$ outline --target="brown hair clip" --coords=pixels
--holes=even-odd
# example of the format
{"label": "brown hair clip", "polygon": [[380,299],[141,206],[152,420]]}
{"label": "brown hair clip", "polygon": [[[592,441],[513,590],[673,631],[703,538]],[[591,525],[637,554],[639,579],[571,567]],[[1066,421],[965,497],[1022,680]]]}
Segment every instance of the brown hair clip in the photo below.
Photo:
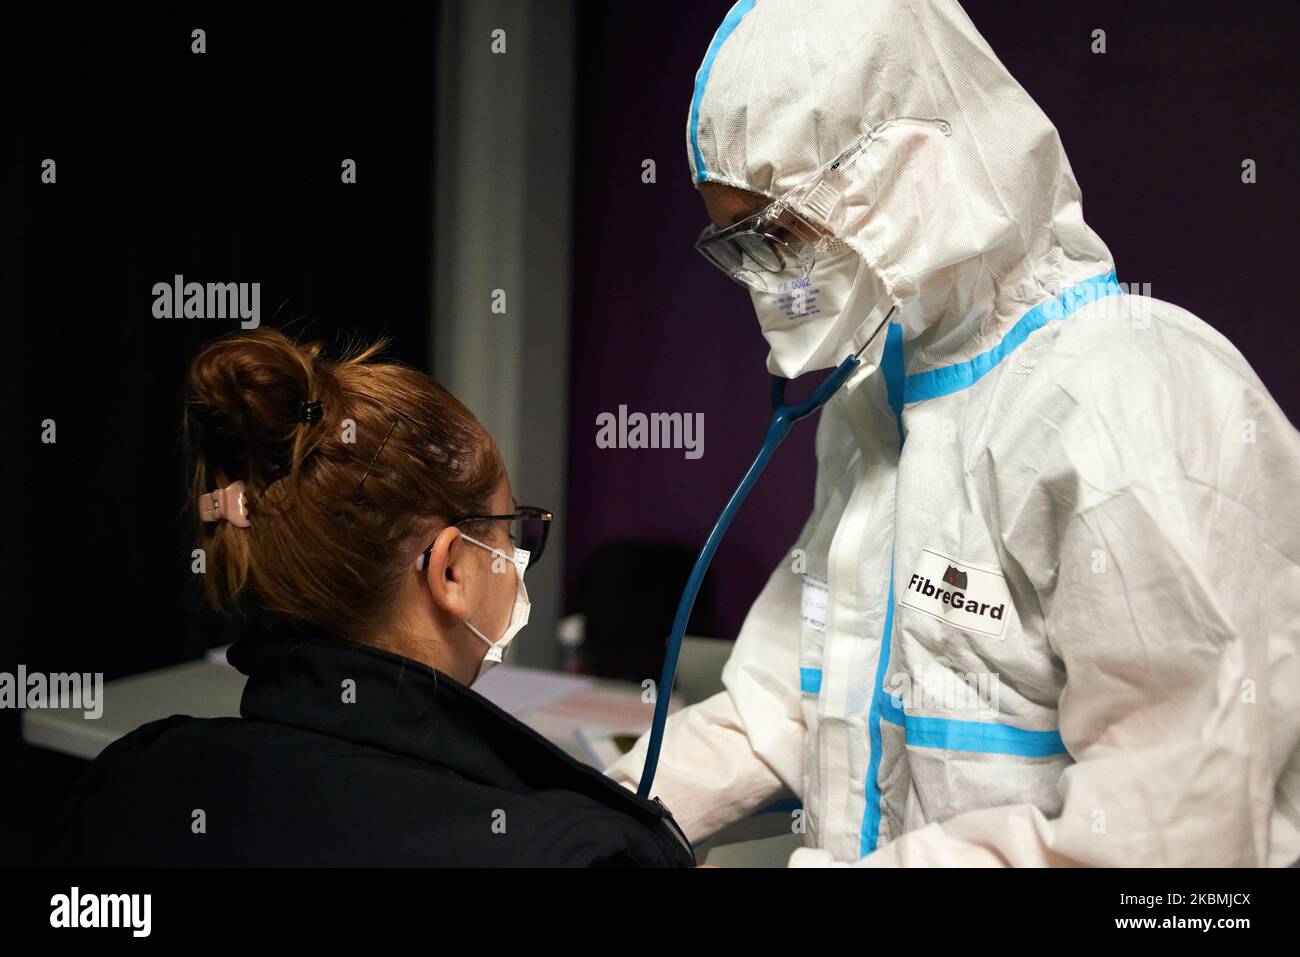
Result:
{"label": "brown hair clip", "polygon": [[213,522],[226,521],[238,527],[250,527],[247,505],[246,486],[243,481],[236,481],[226,487],[200,496],[200,517],[203,522]]}

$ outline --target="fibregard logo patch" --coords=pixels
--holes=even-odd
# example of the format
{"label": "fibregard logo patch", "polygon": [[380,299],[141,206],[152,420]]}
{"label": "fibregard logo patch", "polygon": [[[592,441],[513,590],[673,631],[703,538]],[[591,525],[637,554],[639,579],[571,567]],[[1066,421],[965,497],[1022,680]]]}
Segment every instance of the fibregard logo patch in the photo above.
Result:
{"label": "fibregard logo patch", "polygon": [[901,600],[903,604],[959,628],[998,638],[1002,637],[1010,604],[1009,592],[1004,577],[999,573],[961,563],[925,548],[921,553],[916,568],[906,585]]}

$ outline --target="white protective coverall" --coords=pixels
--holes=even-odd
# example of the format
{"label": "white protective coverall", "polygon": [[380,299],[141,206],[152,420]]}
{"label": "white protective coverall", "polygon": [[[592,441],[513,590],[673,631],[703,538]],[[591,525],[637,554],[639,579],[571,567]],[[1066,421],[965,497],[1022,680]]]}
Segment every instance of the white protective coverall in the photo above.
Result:
{"label": "white protective coverall", "polygon": [[[902,116],[948,120],[951,135],[903,123],[881,135],[858,165],[842,239],[871,267],[856,281],[876,284],[873,318],[897,302],[876,373],[853,380],[822,411],[816,434],[818,472],[812,516],[750,610],[722,676],[727,690],[670,717],[654,789],[696,841],[790,793],[802,800],[805,841],[791,865],[1288,865],[1300,856],[1300,437],[1235,347],[1181,307],[1119,289],[1108,249],[1083,220],[1080,193],[1055,129],[952,0],[740,0],[717,32],[698,74],[686,133],[693,178],[778,197],[880,122]],[[635,787],[645,758],[645,737],[608,774]],[[858,343],[843,322],[834,363]]]}

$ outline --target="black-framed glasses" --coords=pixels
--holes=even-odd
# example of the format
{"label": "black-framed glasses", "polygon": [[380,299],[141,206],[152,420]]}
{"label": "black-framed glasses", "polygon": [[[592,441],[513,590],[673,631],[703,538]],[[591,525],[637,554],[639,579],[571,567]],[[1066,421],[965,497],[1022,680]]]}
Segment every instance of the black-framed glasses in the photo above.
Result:
{"label": "black-framed glasses", "polygon": [[[448,524],[459,527],[464,524],[493,521],[509,522],[509,536],[512,544],[529,552],[529,567],[535,566],[543,554],[553,518],[552,512],[533,506],[518,506],[514,513],[499,515],[466,515],[453,520]],[[422,571],[426,566],[432,549],[435,543],[431,542],[421,554],[416,567]]]}

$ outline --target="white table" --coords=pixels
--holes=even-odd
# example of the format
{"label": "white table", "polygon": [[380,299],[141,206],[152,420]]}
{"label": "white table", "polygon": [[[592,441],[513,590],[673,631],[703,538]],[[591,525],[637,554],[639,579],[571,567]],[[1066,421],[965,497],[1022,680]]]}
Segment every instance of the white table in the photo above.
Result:
{"label": "white table", "polygon": [[[110,744],[144,724],[180,713],[200,718],[239,717],[239,707],[246,676],[215,656],[108,682],[104,684],[102,716],[91,720],[75,709],[28,709],[22,714],[22,735],[27,744],[90,760]],[[475,689],[579,759],[591,762],[593,757],[579,743],[578,730],[594,735],[616,732],[640,734],[651,725],[653,707],[641,700],[641,688],[628,682],[565,675],[501,664],[486,675]]]}
{"label": "white table", "polygon": [[246,678],[234,668],[203,659],[107,682],[103,686],[102,716],[96,719],[85,718],[82,711],[70,709],[28,709],[22,713],[22,737],[28,744],[92,761],[107,746],[144,724],[176,714],[185,714],[203,718],[238,716],[240,699]]}

